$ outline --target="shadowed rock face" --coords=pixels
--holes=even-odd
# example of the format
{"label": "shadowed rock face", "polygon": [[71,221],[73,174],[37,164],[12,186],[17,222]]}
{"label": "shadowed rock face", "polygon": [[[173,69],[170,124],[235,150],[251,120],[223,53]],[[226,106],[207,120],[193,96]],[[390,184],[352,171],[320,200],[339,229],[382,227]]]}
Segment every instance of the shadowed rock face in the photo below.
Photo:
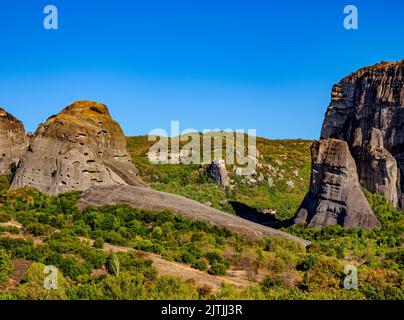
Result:
{"label": "shadowed rock face", "polygon": [[347,143],[340,140],[329,139],[315,142],[312,147],[312,169],[310,190],[303,202],[294,223],[302,223],[307,222],[309,227],[319,228],[331,225],[339,224],[347,228],[359,226],[368,229],[380,225],[376,217],[372,211],[361,189],[357,174],[357,170],[355,162],[350,153]]}
{"label": "shadowed rock face", "polygon": [[0,108],[0,174],[2,175],[11,173],[10,168],[11,164],[17,164],[22,155],[25,151],[28,145],[28,140],[25,134],[24,126],[20,121],[10,114],[5,111],[4,109]]}
{"label": "shadowed rock face", "polygon": [[21,159],[12,183],[11,187],[32,186],[45,193],[52,195],[73,190],[84,190],[94,185],[144,185],[137,177],[137,173],[126,150],[126,139],[118,123],[112,119],[105,105],[89,101],[78,101],[62,110],[59,114],[51,117],[43,124],[39,126],[27,150]]}
{"label": "shadowed rock face", "polygon": [[227,174],[225,162],[224,160],[215,160],[207,167],[207,171],[217,184],[224,188],[228,186],[229,184],[229,180]]}
{"label": "shadowed rock face", "polygon": [[322,129],[321,138],[336,138],[346,141],[357,164],[359,179],[363,187],[374,193],[379,193],[385,196],[394,207],[403,208],[403,200],[402,191],[404,189],[404,173],[404,61],[396,63],[383,63],[370,67],[362,69],[345,78],[333,88],[331,104],[328,108]]}
{"label": "shadowed rock face", "polygon": [[[333,87],[331,102],[327,110],[322,128],[321,139],[333,138],[346,143],[348,150],[340,145],[340,150],[347,159],[341,159],[341,164],[352,157],[356,166],[355,170],[350,166],[350,176],[355,175],[361,186],[373,193],[379,193],[385,196],[391,204],[398,208],[404,208],[404,199],[403,195],[404,185],[404,124],[404,59],[400,62],[390,63],[385,62],[361,69],[345,78]],[[347,176],[339,172],[334,173],[334,178],[338,177],[338,186],[329,189],[327,179],[313,179],[319,166],[318,159],[328,159],[321,153],[329,149],[325,147],[326,142],[322,141],[312,147],[319,152],[313,152],[312,166],[313,171],[310,191],[297,215],[295,222],[312,221],[321,221],[314,217],[316,213],[335,212],[334,205],[325,205],[321,198],[327,199],[333,202],[335,188],[342,195]],[[349,201],[345,202],[346,214],[350,215],[353,210],[360,210],[364,216],[368,216],[368,207],[360,200],[360,208]],[[369,228],[377,226],[378,222],[365,218],[351,222],[350,226]],[[309,226],[322,226],[330,224],[328,220],[323,223],[312,222]],[[324,161],[323,173],[334,170]],[[337,219],[336,223],[346,225]]]}

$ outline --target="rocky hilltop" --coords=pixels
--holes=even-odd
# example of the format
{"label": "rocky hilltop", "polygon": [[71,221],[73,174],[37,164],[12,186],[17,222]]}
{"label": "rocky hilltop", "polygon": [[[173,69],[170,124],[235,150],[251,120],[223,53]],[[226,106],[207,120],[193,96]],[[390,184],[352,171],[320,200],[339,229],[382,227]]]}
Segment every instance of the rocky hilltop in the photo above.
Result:
{"label": "rocky hilltop", "polygon": [[347,227],[361,227],[370,229],[380,224],[370,209],[362,192],[361,187],[373,192],[383,194],[393,206],[403,209],[404,203],[404,60],[392,63],[384,62],[358,70],[347,77],[333,87],[331,101],[326,113],[321,134],[321,140],[312,146],[312,169],[310,190],[302,204],[295,219],[295,223],[308,222],[309,227],[320,227],[337,223]]}
{"label": "rocky hilltop", "polygon": [[17,119],[13,116],[5,111],[4,109],[0,108],[0,175],[9,174],[11,173],[10,168],[13,164],[17,165],[18,162],[22,155],[25,151],[28,145],[28,140],[25,134],[24,126],[23,126],[22,122]]}
{"label": "rocky hilltop", "polygon": [[87,101],[78,101],[65,108],[57,115],[52,116],[44,123],[38,127],[27,150],[22,157],[12,181],[11,187],[32,186],[45,193],[52,195],[73,190],[84,190],[94,185],[144,185],[137,176],[137,172],[126,150],[126,139],[118,123],[112,119],[106,106],[97,102]]}

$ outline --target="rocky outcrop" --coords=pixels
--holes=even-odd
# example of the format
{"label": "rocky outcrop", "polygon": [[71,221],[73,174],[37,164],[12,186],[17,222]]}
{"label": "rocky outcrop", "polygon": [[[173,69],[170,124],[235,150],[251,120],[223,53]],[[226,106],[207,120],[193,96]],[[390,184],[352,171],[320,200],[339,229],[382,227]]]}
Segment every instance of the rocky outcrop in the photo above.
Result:
{"label": "rocky outcrop", "polygon": [[[345,157],[351,157],[355,160],[357,178],[361,186],[374,193],[379,193],[385,196],[391,204],[400,209],[404,209],[404,199],[403,195],[404,183],[404,60],[391,63],[383,62],[370,67],[363,68],[345,78],[333,87],[331,101],[327,110],[322,128],[321,139],[334,138],[346,143],[349,150]],[[305,215],[308,219],[317,213],[320,197],[330,198],[331,194],[312,193],[317,190],[327,190],[327,181],[321,180],[312,180],[310,191],[295,220],[297,222],[303,222]],[[372,228],[379,223],[367,224],[360,221],[369,221],[366,219],[359,219],[353,226]],[[346,207],[348,215],[353,209],[353,205],[347,202]],[[315,157],[313,158],[313,177],[317,166]],[[368,209],[365,205],[361,210],[368,216]],[[307,206],[307,202],[310,197],[314,202]],[[335,190],[328,187],[330,193]],[[318,212],[324,212],[323,208]],[[324,158],[325,154],[319,157]]]}
{"label": "rocky outcrop", "polygon": [[347,143],[340,140],[328,139],[319,141],[314,143],[311,150],[312,156],[312,166],[310,190],[303,202],[294,223],[302,223],[307,222],[309,227],[319,228],[331,225],[340,224],[341,226],[349,228],[358,226],[369,229],[379,225],[377,218],[372,211],[361,189],[357,173],[356,164],[350,153]]}
{"label": "rocky outcrop", "polygon": [[11,187],[32,186],[45,193],[52,195],[73,190],[84,190],[94,185],[145,185],[137,176],[137,171],[132,164],[130,157],[126,150],[126,139],[118,123],[112,119],[106,106],[99,103],[88,101],[78,101],[62,110],[59,114],[51,117],[44,123],[39,126],[27,150],[22,158],[12,181]]}
{"label": "rocky outcrop", "polygon": [[4,109],[0,108],[0,175],[11,174],[11,167],[17,165],[20,158],[27,148],[28,144],[28,140],[25,134],[24,126],[20,121],[10,114],[5,111]]}
{"label": "rocky outcrop", "polygon": [[83,192],[81,199],[78,202],[78,206],[81,210],[88,206],[98,206],[118,204],[127,204],[133,207],[145,210],[160,211],[164,211],[168,210],[182,215],[191,220],[202,221],[212,226],[222,227],[242,235],[251,240],[268,237],[283,237],[300,243],[304,245],[311,244],[308,241],[285,232],[261,225],[242,218],[210,207],[193,200],[177,195],[159,191],[153,190],[149,188],[130,186],[94,186]]}
{"label": "rocky outcrop", "polygon": [[213,178],[216,183],[222,187],[227,187],[229,184],[229,179],[227,173],[225,161],[221,159],[222,160],[214,160],[206,169],[208,174]]}
{"label": "rocky outcrop", "polygon": [[321,138],[337,138],[347,142],[358,167],[359,178],[362,186],[372,192],[378,192],[385,196],[396,207],[403,208],[403,200],[402,191],[404,187],[404,179],[400,179],[404,172],[404,60],[396,63],[382,63],[362,69],[345,78],[333,88],[331,104],[328,108],[322,129]]}

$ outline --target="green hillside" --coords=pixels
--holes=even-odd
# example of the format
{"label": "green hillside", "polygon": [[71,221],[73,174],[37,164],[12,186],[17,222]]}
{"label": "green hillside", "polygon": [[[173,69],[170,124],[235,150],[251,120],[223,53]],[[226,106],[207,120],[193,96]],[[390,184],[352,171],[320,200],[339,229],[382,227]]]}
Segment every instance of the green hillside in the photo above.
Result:
{"label": "green hillside", "polygon": [[282,220],[288,219],[294,215],[308,189],[310,177],[310,149],[311,141],[303,140],[269,140],[262,138],[257,138],[258,161],[256,173],[250,177],[237,176],[233,171],[233,166],[228,166],[227,170],[230,172],[231,186],[225,190],[216,184],[213,180],[200,165],[170,164],[150,164],[147,153],[153,142],[149,142],[147,136],[128,137],[127,148],[135,165],[139,169],[141,177],[154,188],[163,191],[179,194],[203,203],[207,203],[216,208],[229,212],[235,213],[235,208],[230,204],[235,202],[245,205],[260,212],[275,213],[276,218]]}
{"label": "green hillside", "polygon": [[[285,238],[264,238],[253,241],[222,228],[191,220],[168,211],[163,212],[139,210],[122,204],[81,210],[75,206],[81,192],[73,192],[51,197],[31,188],[8,189],[10,177],[0,177],[0,299],[395,299],[402,300],[404,291],[403,252],[404,215],[392,208],[382,196],[366,193],[369,202],[383,226],[373,230],[345,229],[338,225],[321,229],[305,229],[303,225],[282,229],[312,242],[306,247]],[[276,210],[277,219],[286,219],[293,216],[308,188],[310,164],[310,141],[258,139],[259,163],[256,174],[247,179],[231,173],[232,186],[225,190],[217,186],[200,165],[151,165],[146,155],[151,144],[146,137],[130,137],[128,141],[128,148],[141,175],[154,188],[183,195],[236,214],[235,201],[242,210],[261,212]],[[58,289],[49,291],[43,287],[45,264],[58,267]],[[358,274],[358,287],[355,291],[344,288],[346,266],[356,266]],[[268,179],[272,179],[273,187],[269,186]]]}
{"label": "green hillside", "polygon": [[[309,230],[296,226],[287,231],[311,240],[312,244],[306,248],[285,238],[263,239],[253,242],[224,229],[193,221],[172,213],[143,211],[123,205],[88,208],[82,211],[75,206],[81,192],[73,192],[53,197],[47,196],[31,188],[21,188],[0,193],[0,299],[351,299],[403,299],[403,252],[402,248],[403,218],[402,214],[393,210],[382,197],[368,195],[370,203],[383,224],[383,228],[367,231],[358,229],[346,230],[338,226],[328,227],[321,230]],[[349,264],[358,268],[359,283],[357,291],[344,289],[344,269]],[[44,289],[44,268],[46,264],[58,267],[58,288],[54,290]],[[210,285],[201,284],[200,279],[215,277],[217,285],[215,289]],[[190,278],[184,279],[187,274],[196,275],[199,279]],[[241,284],[241,288],[234,287],[233,283]]]}

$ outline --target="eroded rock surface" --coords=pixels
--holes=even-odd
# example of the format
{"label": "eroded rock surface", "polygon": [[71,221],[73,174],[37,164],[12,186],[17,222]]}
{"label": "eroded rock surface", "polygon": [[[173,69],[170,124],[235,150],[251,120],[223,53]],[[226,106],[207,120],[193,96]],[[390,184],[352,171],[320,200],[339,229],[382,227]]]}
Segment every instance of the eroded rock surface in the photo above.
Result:
{"label": "eroded rock surface", "polygon": [[213,226],[223,227],[229,230],[240,234],[250,239],[256,239],[266,237],[283,237],[295,241],[307,246],[310,242],[282,231],[261,225],[242,218],[210,207],[193,200],[177,195],[159,191],[153,190],[149,188],[130,186],[104,186],[102,187],[94,186],[83,192],[82,196],[77,205],[82,209],[88,206],[101,206],[109,204],[127,204],[133,207],[145,210],[163,211],[168,210],[183,215],[189,219],[201,221]]}
{"label": "eroded rock surface", "polygon": [[18,162],[22,155],[25,151],[28,145],[28,140],[25,133],[24,127],[21,121],[20,121],[10,114],[5,111],[4,109],[0,108],[0,175],[9,174],[11,173],[11,167],[18,164]]}
{"label": "eroded rock surface", "polygon": [[294,223],[302,223],[307,222],[309,227],[320,228],[326,226],[338,224],[348,228],[360,226],[366,229],[370,229],[376,226],[380,225],[378,219],[372,211],[361,189],[357,173],[356,164],[350,153],[347,143],[344,141],[333,139],[328,139],[319,141],[314,143],[311,150],[312,154],[312,168],[310,190],[302,204]]}
{"label": "eroded rock surface", "polygon": [[361,69],[345,78],[338,84],[334,86],[332,93],[332,100],[326,114],[320,138],[336,138],[346,141],[357,164],[359,179],[363,187],[372,192],[377,192],[383,195],[397,208],[403,208],[403,203],[404,175],[404,59],[400,62],[392,63],[385,62],[373,66]]}
{"label": "eroded rock surface", "polygon": [[229,184],[229,179],[227,174],[226,165],[224,160],[214,160],[206,169],[209,175],[213,178],[216,183],[222,187],[227,187]]}
{"label": "eroded rock surface", "polygon": [[[397,62],[384,62],[358,70],[345,78],[333,87],[331,101],[326,113],[321,134],[323,140],[331,138],[345,142],[348,148],[340,146],[339,149],[347,159],[340,159],[347,164],[352,157],[356,166],[356,175],[361,187],[366,189],[373,193],[379,193],[385,196],[391,204],[400,209],[404,208],[404,110],[404,60]],[[308,226],[323,226],[329,224],[329,220],[318,219],[313,217],[316,213],[322,214],[327,211],[335,211],[335,206],[331,204],[325,208],[323,199],[333,199],[343,194],[338,190],[338,196],[334,194],[337,186],[331,187],[332,183],[325,178],[312,179],[310,190],[295,220],[296,222],[315,221]],[[329,156],[321,154],[322,150],[329,150],[325,147],[326,141],[319,144],[315,144],[313,148],[319,150],[314,152],[312,162],[313,168],[312,178],[317,176],[316,169],[327,173],[335,169],[331,166],[320,169],[318,159],[328,160]],[[368,207],[360,199],[361,207],[351,202],[344,202],[347,217],[352,211],[359,210],[365,217],[369,216]],[[372,219],[356,219],[356,223],[350,223],[351,226],[370,228],[379,225]],[[337,171],[332,174],[335,181],[336,177],[340,189],[347,178],[346,174]],[[355,173],[351,164],[350,169],[350,178],[353,182]],[[336,223],[342,223],[337,218]],[[327,166],[327,161],[323,164]]]}
{"label": "eroded rock surface", "polygon": [[44,123],[39,126],[27,150],[21,159],[12,183],[11,187],[32,186],[45,193],[52,195],[73,190],[84,190],[94,185],[145,185],[137,176],[137,171],[132,164],[130,157],[126,150],[126,139],[118,123],[112,119],[106,106],[99,103],[88,101],[78,101],[62,110],[59,114],[51,117]]}

